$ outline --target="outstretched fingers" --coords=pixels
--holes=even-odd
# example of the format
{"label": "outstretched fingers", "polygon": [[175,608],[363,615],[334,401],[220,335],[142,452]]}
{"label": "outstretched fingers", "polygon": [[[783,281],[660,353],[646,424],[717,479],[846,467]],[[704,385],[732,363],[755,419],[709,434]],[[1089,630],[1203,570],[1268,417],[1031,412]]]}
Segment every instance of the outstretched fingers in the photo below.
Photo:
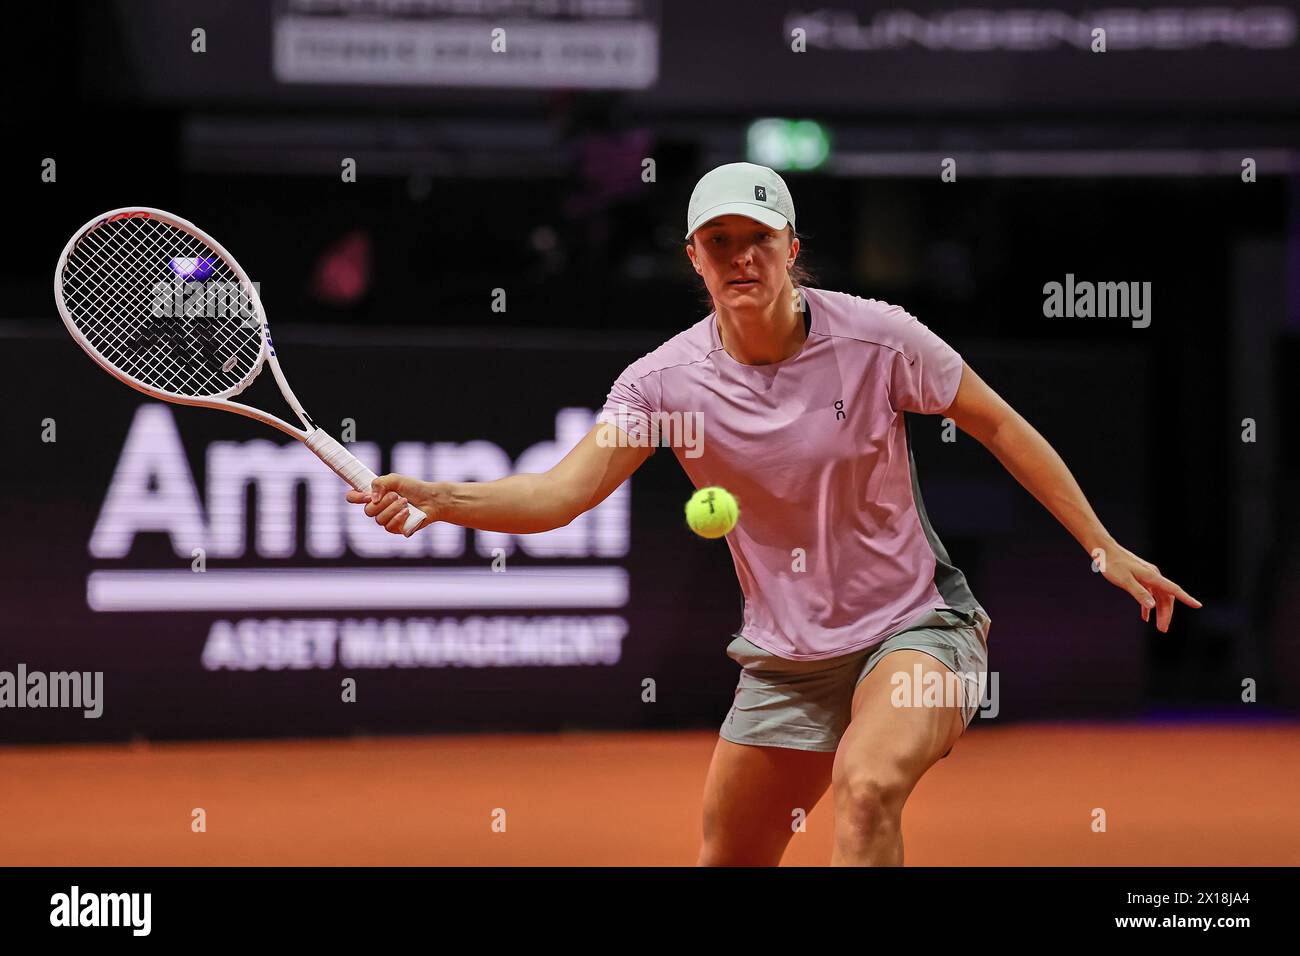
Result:
{"label": "outstretched fingers", "polygon": [[[1143,604],[1142,617],[1144,622],[1149,621],[1151,607],[1156,609],[1157,629],[1162,633],[1168,630],[1177,600],[1195,609],[1203,605],[1173,581],[1159,574],[1157,569],[1152,579],[1146,582],[1135,580],[1138,591],[1134,596]],[[1141,595],[1154,596],[1154,604],[1147,603]]]}

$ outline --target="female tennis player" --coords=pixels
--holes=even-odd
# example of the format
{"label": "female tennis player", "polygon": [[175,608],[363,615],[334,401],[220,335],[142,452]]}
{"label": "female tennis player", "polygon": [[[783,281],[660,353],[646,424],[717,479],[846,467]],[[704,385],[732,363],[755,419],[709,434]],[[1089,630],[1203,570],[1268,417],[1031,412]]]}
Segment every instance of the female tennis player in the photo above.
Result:
{"label": "female tennis player", "polygon": [[[436,520],[493,532],[532,533],[563,526],[607,497],[653,453],[665,414],[699,412],[703,423],[703,455],[673,451],[696,487],[719,485],[737,495],[741,519],[727,537],[744,597],[743,624],[726,651],[742,668],[732,708],[723,722],[705,784],[701,865],[777,865],[799,819],[833,789],[835,865],[902,865],[901,819],[904,803],[924,772],[948,753],[981,704],[990,620],[929,524],[917,484],[904,413],[943,415],[983,444],[1072,534],[1109,582],[1131,594],[1165,632],[1176,600],[1197,608],[1200,603],[1108,534],[1063,461],[1041,435],[1002,399],[940,338],[898,306],[803,285],[793,203],[783,178],[767,167],[737,162],[717,167],[699,181],[689,202],[685,252],[713,298],[714,312],[630,365],[616,381],[592,431],[549,471],[486,482],[428,482],[401,475],[383,475],[370,495],[349,491],[348,498],[391,532],[401,533],[408,501]],[[913,683],[954,693],[922,693]]]}

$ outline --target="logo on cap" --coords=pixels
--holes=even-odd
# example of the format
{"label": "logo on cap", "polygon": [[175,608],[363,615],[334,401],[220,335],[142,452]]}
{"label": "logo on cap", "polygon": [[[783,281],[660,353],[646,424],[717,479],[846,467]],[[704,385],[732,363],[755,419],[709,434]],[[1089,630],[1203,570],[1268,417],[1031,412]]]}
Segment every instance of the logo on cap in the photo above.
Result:
{"label": "logo on cap", "polygon": [[754,188],[755,200],[767,202],[767,200],[765,187],[761,185],[755,185]]}

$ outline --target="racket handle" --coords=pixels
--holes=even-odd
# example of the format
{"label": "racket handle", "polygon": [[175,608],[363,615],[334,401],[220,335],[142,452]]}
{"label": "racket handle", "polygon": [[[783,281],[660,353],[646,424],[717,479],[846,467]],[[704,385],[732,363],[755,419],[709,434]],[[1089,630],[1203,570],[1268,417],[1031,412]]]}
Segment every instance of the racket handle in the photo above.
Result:
{"label": "racket handle", "polygon": [[[305,441],[308,448],[355,490],[368,493],[372,490],[372,484],[377,476],[348,450],[321,429],[317,428]],[[403,532],[406,537],[410,537],[427,517],[423,511],[408,503],[406,519]]]}

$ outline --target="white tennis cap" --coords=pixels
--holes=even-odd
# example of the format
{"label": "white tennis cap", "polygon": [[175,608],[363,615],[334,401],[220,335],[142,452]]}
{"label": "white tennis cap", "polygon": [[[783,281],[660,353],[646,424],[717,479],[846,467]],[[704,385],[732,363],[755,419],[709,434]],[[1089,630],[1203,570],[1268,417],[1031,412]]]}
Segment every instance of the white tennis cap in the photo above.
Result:
{"label": "white tennis cap", "polygon": [[704,175],[695,186],[689,202],[687,239],[701,226],[711,219],[730,214],[743,215],[778,230],[795,223],[795,212],[790,193],[783,179],[771,168],[746,162],[738,162],[719,166]]}

